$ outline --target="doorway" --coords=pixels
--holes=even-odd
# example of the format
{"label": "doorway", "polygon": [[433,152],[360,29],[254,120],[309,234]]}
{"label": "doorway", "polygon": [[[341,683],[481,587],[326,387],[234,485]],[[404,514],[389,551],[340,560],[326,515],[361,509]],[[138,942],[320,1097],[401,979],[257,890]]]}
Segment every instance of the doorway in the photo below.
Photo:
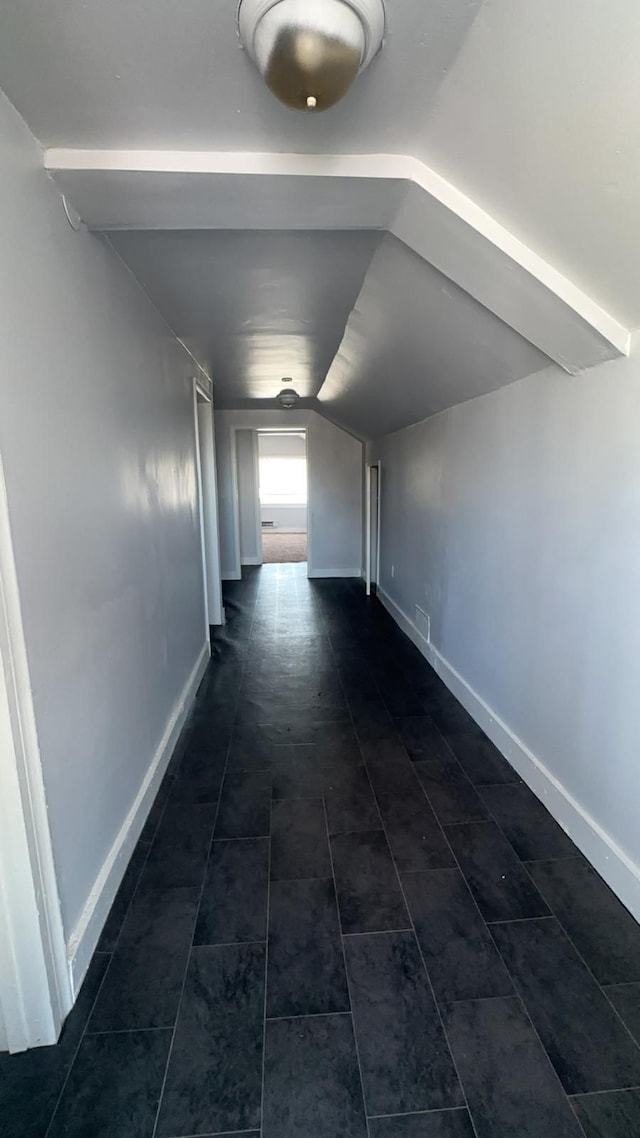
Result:
{"label": "doorway", "polygon": [[306,431],[294,429],[257,430],[258,486],[262,563],[267,564],[279,564],[306,563],[308,556],[308,488]]}
{"label": "doorway", "polygon": [[366,594],[370,595],[376,591],[379,579],[380,553],[380,511],[381,507],[380,486],[380,463],[367,465],[366,494],[366,545],[365,558]]}
{"label": "doorway", "polygon": [[214,443],[214,420],[211,393],[195,378],[193,384],[194,417],[199,516],[201,535],[201,547],[204,590],[204,614],[206,639],[209,639],[211,626],[223,624],[223,613],[221,583],[217,482]]}

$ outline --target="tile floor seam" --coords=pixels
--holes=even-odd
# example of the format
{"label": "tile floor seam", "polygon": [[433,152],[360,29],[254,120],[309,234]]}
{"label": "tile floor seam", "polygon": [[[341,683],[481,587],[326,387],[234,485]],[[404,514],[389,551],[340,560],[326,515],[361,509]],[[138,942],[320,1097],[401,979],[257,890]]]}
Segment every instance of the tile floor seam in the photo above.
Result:
{"label": "tile floor seam", "polygon": [[338,928],[346,987],[350,1011],[351,1022],[357,1066],[359,1075],[362,1100],[362,1107],[367,1138],[371,1138],[367,1114],[364,1077],[353,1009],[354,1007],[347,965],[345,946],[342,925],[342,918],[330,835],[327,808],[324,795],[322,801],[326,835],[335,898]]}
{"label": "tile floor seam", "polygon": [[304,882],[328,881],[332,880],[331,876],[324,874],[325,875],[306,877],[280,878],[275,879],[275,883],[280,884]]}
{"label": "tile floor seam", "polygon": [[571,1100],[577,1098],[617,1094],[629,1091],[640,1091],[640,1084],[616,1088],[611,1088],[592,1091],[587,1091],[573,1092],[566,1096]]}
{"label": "tile floor seam", "polygon": [[[402,933],[413,932],[412,926],[407,926],[402,928],[386,929],[359,931],[351,933],[342,933],[343,937],[347,939],[364,936],[381,936]],[[379,831],[367,831],[370,832],[381,832]]]}
{"label": "tile floor seam", "polygon": [[487,926],[522,924],[541,921],[557,921],[557,917],[552,912],[548,915],[507,919],[501,920],[501,919],[489,921],[485,920]]}
{"label": "tile floor seam", "polygon": [[446,828],[451,829],[466,826],[471,826],[496,824],[492,816],[488,818],[478,819],[473,819],[466,821],[446,823]]}
{"label": "tile floor seam", "polygon": [[231,941],[204,943],[193,943],[190,948],[199,949],[215,949],[235,947],[262,946],[266,944],[266,940],[256,939],[245,941]]}
{"label": "tile floor seam", "polygon": [[172,1030],[172,1025],[164,1026],[122,1028],[109,1030],[91,1031],[87,1030],[84,1036],[94,1038],[100,1036],[124,1035],[157,1032],[166,1032]]}
{"label": "tile floor seam", "polygon": [[[240,837],[229,837],[211,838],[211,846],[223,842],[230,842],[253,841],[264,839],[268,839],[271,835],[263,833],[243,835]],[[252,772],[243,772],[245,773],[263,773],[251,771]],[[242,773],[242,772],[234,772],[232,773]]]}
{"label": "tile floor seam", "polygon": [[431,994],[444,1038],[458,1082],[474,1133],[475,1138],[481,1138],[476,1125],[469,1103],[464,1085],[446,1029],[443,1016],[427,966],[404,889],[400,873],[390,846],[391,856],[405,906],[411,921],[413,935]]}
{"label": "tile floor seam", "polygon": [[245,1130],[239,1130],[219,1132],[220,1131],[186,1135],[177,1135],[171,1137],[173,1138],[233,1138],[238,1135],[259,1135],[261,1131],[254,1129],[249,1131]]}
{"label": "tile floor seam", "polygon": [[[526,1017],[559,1086],[562,1094],[568,1102],[569,1097],[563,1085],[559,1075],[552,1061],[548,1050],[544,1044],[529,1012],[525,1002],[521,995],[516,981],[512,973],[503,957],[498,945],[492,933],[491,927],[491,923],[486,920],[481,912],[480,915],[483,921],[496,951],[505,968],[513,986],[514,992],[520,1003]],[[498,822],[493,819],[494,824],[516,857],[518,861],[524,868],[534,888],[537,889],[536,883],[526,869],[513,848]],[[550,918],[557,919],[552,908],[540,890],[537,891],[548,906],[549,910],[549,917],[545,916],[540,918],[528,918],[525,920],[535,920],[542,919],[546,920]],[[465,876],[460,866],[454,850],[454,857],[469,889],[469,886]],[[580,1120],[576,1118],[577,1124],[583,1129],[581,1125]],[[564,927],[559,923],[561,928]],[[505,923],[513,923],[509,921]],[[571,1110],[571,1104],[569,1104]]]}
{"label": "tile floor seam", "polygon": [[488,930],[495,947],[506,968],[514,987],[515,995],[523,1011],[525,1017],[541,1049],[548,1066],[559,1088],[561,1094],[567,1102],[572,1113],[576,1117],[576,1121],[581,1130],[583,1130],[580,1120],[575,1115],[569,1096],[563,1085],[559,1074],[544,1043],[521,994],[516,981],[501,953],[491,931],[491,927],[487,925]]}
{"label": "tile floor seam", "polygon": [[456,1004],[469,1004],[486,1003],[498,1001],[504,1002],[508,1000],[522,1002],[520,995],[515,991],[509,995],[500,995],[480,997],[476,997],[465,999],[448,999],[444,1002],[448,1006],[452,1006]]}
{"label": "tile floor seam", "polygon": [[421,1110],[388,1114],[377,1114],[368,1116],[370,1120],[403,1118],[406,1117],[417,1117],[428,1116],[436,1114],[464,1112],[468,1113],[467,1106],[459,1106],[455,1107],[443,1107],[426,1110]]}
{"label": "tile floor seam", "polygon": [[[577,956],[592,979],[601,992],[631,1041],[636,1051],[640,1052],[640,1045],[634,1036],[619,1012],[609,997],[604,987],[597,978],[560,918],[545,895],[543,889],[538,886],[529,872],[525,863],[518,859],[525,870],[533,887],[537,890],[549,909],[550,915],[555,919]],[[507,843],[508,839],[497,820],[495,824]],[[516,981],[505,963],[505,964],[517,991]],[[564,859],[543,859],[548,861],[565,860],[571,860],[566,858]],[[523,1005],[530,1019],[529,1014],[523,999]],[[491,934],[490,924],[486,924]],[[496,950],[500,951],[496,943]],[[619,1088],[610,1088],[611,1091]],[[546,919],[544,918],[531,918],[535,919]]]}
{"label": "tile floor seam", "polygon": [[[154,832],[154,837],[149,844],[146,851],[146,855],[142,864],[129,902],[127,906],[117,935],[114,941],[113,948],[109,951],[112,956],[120,945],[121,936],[124,926],[136,897],[142,876],[148,862],[152,847],[162,819],[166,810],[168,802],[168,796],[162,809],[156,830]],[[128,864],[119,887],[120,888],[125,875],[129,866]],[[99,936],[103,936],[104,927]],[[113,903],[115,903],[117,892]]]}
{"label": "tile floor seam", "polygon": [[[415,922],[412,915],[404,889],[401,876],[391,847],[382,816],[372,784],[365,755],[361,746],[362,758],[371,784],[386,840],[389,847],[392,861],[405,907],[410,920],[413,935],[419,954],[446,1044],[469,1117],[475,1138],[481,1138],[471,1111],[465,1088],[453,1050],[450,1043],[442,1013],[426,963],[415,926]],[[460,873],[461,871],[454,852],[451,848],[443,828],[436,817],[436,822],[442,832],[445,843],[449,848]],[[462,874],[463,879],[468,888],[466,877]]]}
{"label": "tile floor seam", "polygon": [[269,938],[270,922],[271,884],[272,828],[272,808],[270,804],[269,809],[269,843],[267,861],[267,886],[265,921],[265,933],[266,937],[265,946],[264,980],[263,1017],[261,1076],[260,1116],[259,1132],[262,1136],[264,1129],[265,1072],[266,1056],[268,983]]}
{"label": "tile floor seam", "polygon": [[77,1045],[75,1049],[64,1079],[44,1132],[43,1138],[48,1138],[56,1113],[59,1107],[65,1090],[76,1062],[81,1046],[87,1034],[87,1026],[95,1008],[107,974],[109,966],[106,967],[93,1000]]}
{"label": "tile floor seam", "polygon": [[[149,1138],[156,1138],[176,1035],[189,967],[191,961],[194,945],[194,940],[203,896],[214,837],[222,796],[222,789],[228,766],[235,728],[235,721],[238,698],[236,693],[230,737],[227,746],[226,755],[215,813],[201,883],[198,903],[196,909],[191,942],[184,971],[174,1024],[162,1081],[154,1123],[151,1133]],[[243,675],[246,665],[246,661],[243,665]]]}
{"label": "tile floor seam", "polygon": [[305,1013],[293,1015],[275,1016],[266,1016],[266,1022],[277,1022],[316,1019],[320,1018],[324,1019],[329,1018],[352,1016],[351,1010],[343,1012],[333,1012]]}
{"label": "tile floor seam", "polygon": [[[471,1123],[476,1138],[480,1138],[472,1116],[464,1087],[452,1049],[449,1042],[440,1008],[435,996],[435,992],[428,972],[411,913],[403,887],[400,874],[393,853],[380,808],[374,790],[362,745],[358,742],[362,758],[381,823],[381,825],[390,854],[393,867],[396,875],[401,896],[411,923],[411,929],[413,936],[426,977],[445,1041]],[[366,1114],[367,1110],[366,1098],[364,1096],[364,1080],[363,1083],[363,1097]],[[347,983],[349,987],[349,979],[347,970]],[[367,1114],[367,1129],[369,1134],[368,1119]],[[354,1036],[356,1035],[354,1018]],[[345,957],[345,971],[346,969],[346,955]],[[443,833],[446,843],[446,837]]]}

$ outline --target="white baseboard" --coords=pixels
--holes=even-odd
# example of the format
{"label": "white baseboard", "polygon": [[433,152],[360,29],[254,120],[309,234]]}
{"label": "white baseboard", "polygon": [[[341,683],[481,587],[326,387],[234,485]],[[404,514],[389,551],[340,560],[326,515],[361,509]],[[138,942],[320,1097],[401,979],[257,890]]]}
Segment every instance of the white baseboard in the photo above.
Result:
{"label": "white baseboard", "polygon": [[236,569],[230,570],[224,570],[224,568],[221,572],[221,580],[225,581],[236,580],[241,580],[241,571]]}
{"label": "white baseboard", "polygon": [[157,793],[209,661],[210,647],[207,642],[202,648],[181,693],[170,714],[166,728],[135,799],[111,847],[94,883],[79,919],[67,943],[67,958],[74,1000],[78,993],[123,876]]}
{"label": "white baseboard", "polygon": [[640,869],[617,844],[613,839],[558,780],[544,764],[470,686],[462,676],[417,629],[415,625],[384,590],[378,586],[377,594],[381,602],[396,622],[422,653],[446,685],[523,779],[636,919],[640,921]]}
{"label": "white baseboard", "polygon": [[359,578],[361,574],[361,570],[358,566],[357,568],[330,567],[320,571],[310,570],[308,574],[309,578],[350,578],[352,577]]}
{"label": "white baseboard", "polygon": [[258,557],[244,557],[241,562],[242,566],[255,566],[262,565],[263,561],[262,556]]}

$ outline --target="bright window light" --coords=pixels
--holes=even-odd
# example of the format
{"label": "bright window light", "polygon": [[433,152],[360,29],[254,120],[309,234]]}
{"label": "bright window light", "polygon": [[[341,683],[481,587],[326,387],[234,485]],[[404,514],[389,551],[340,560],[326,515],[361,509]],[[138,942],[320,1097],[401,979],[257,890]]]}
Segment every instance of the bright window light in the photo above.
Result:
{"label": "bright window light", "polygon": [[302,457],[276,457],[264,456],[259,459],[260,487],[260,504],[265,505],[307,505],[307,480],[306,459]]}

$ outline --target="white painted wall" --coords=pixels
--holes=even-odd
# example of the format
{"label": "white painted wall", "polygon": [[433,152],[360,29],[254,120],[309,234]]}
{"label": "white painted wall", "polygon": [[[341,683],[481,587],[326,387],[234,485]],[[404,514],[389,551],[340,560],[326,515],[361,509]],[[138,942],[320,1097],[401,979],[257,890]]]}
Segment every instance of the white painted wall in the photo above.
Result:
{"label": "white painted wall", "polygon": [[309,535],[309,574],[313,576],[360,576],[362,559],[362,443],[315,412],[308,409],[296,412],[272,411],[217,411],[216,416],[216,446],[220,511],[221,558],[223,579],[239,578],[240,570],[236,557],[237,538],[231,439],[231,428],[296,427],[307,430]]}
{"label": "white painted wall", "polygon": [[261,505],[261,518],[262,522],[270,521],[274,522],[274,528],[281,532],[292,532],[305,533],[307,526],[307,505],[283,505],[279,506]]}
{"label": "white painted wall", "polygon": [[257,441],[255,432],[248,430],[237,430],[236,435],[236,444],[239,534],[241,564],[255,565],[260,563],[262,559],[259,525],[258,477],[257,468]]}
{"label": "white painted wall", "polygon": [[382,527],[381,584],[396,615],[414,621],[416,603],[430,613],[433,660],[449,683],[552,810],[630,908],[640,918],[640,761],[640,587],[640,356],[608,363],[572,379],[555,368],[454,408],[422,423],[376,441],[369,449],[382,460]]}
{"label": "white painted wall", "polygon": [[37,144],[9,103],[0,95],[0,245],[0,437],[33,697],[68,955],[89,951],[149,801],[203,657],[203,587],[197,507],[192,387],[193,361],[172,335],[126,269],[102,238],[70,229],[57,190],[44,173]]}

